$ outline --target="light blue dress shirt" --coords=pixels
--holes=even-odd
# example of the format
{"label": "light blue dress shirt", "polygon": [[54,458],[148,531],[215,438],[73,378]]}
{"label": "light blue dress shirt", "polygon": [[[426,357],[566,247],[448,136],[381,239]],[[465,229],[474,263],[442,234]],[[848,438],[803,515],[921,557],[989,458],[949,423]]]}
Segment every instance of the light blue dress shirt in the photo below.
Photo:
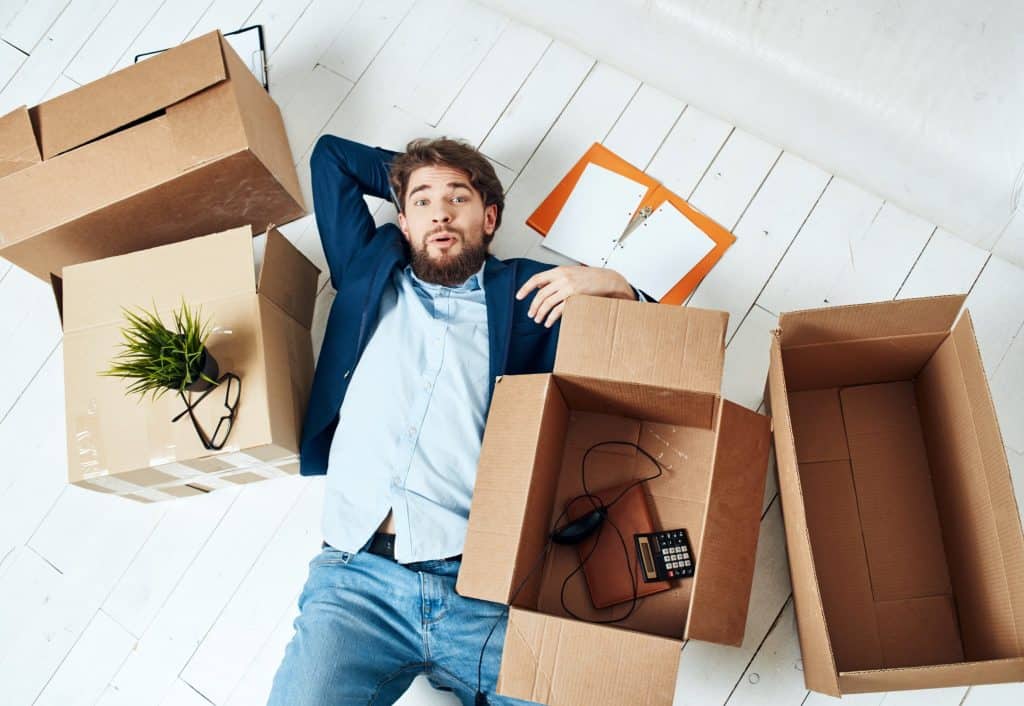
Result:
{"label": "light blue dress shirt", "polygon": [[396,531],[395,559],[401,563],[437,559],[462,553],[483,433],[489,385],[489,347],[487,314],[483,283],[483,267],[460,286],[449,287],[423,282],[407,267],[395,271],[383,298],[378,321],[349,384],[330,449],[322,527],[324,539],[337,549],[354,553],[361,548],[393,509]]}

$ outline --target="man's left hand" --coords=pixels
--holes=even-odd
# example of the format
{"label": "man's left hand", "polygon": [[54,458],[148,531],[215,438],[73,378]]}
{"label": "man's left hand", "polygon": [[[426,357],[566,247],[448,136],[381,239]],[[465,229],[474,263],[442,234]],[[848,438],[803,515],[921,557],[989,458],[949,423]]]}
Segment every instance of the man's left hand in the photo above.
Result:
{"label": "man's left hand", "polygon": [[636,294],[631,286],[622,275],[612,269],[584,266],[560,266],[536,274],[526,281],[516,294],[516,299],[521,300],[534,289],[538,289],[529,308],[529,316],[539,324],[543,322],[546,327],[550,327],[561,317],[565,301],[570,295],[581,294],[628,299],[636,299]]}

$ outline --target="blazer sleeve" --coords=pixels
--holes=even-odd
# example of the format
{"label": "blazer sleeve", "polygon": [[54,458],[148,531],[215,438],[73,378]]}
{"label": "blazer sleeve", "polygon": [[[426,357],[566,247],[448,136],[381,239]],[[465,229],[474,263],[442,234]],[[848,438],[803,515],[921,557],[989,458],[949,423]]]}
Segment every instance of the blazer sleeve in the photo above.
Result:
{"label": "blazer sleeve", "polygon": [[368,195],[380,198],[389,198],[389,165],[396,152],[377,147],[372,147],[332,135],[323,135],[318,140],[311,155],[310,164],[315,218],[334,287],[338,288],[338,281],[355,253],[369,242],[376,230],[371,213],[363,197]]}

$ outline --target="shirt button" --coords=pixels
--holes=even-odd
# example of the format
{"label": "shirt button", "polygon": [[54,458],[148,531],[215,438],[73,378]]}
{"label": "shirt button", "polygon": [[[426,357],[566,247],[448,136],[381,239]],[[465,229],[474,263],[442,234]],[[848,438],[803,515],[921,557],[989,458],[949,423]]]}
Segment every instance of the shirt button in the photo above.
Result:
{"label": "shirt button", "polygon": [[415,436],[416,432],[417,431],[415,427],[410,427],[408,431],[409,436],[411,437]]}
{"label": "shirt button", "polygon": [[424,383],[424,389],[429,391],[432,387],[432,382],[428,381]]}

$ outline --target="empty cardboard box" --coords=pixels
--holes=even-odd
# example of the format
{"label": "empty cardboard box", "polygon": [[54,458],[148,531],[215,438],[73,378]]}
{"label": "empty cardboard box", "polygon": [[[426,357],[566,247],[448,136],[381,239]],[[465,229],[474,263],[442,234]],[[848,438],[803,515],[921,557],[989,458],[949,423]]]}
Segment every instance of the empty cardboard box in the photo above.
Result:
{"label": "empty cardboard box", "polygon": [[[203,493],[219,487],[297,473],[300,430],[312,378],[313,358],[310,332],[318,270],[274,228],[268,232],[262,266],[257,277],[251,227],[243,227],[160,247],[67,267],[56,291],[62,310],[69,482],[87,489],[119,494],[137,501],[153,501]],[[220,373],[233,372],[242,380],[235,421],[223,449],[211,452],[204,447],[187,415],[175,423],[170,420],[186,407],[177,393],[170,390],[158,399],[127,393],[128,380],[100,375],[119,352],[124,321],[122,308],[155,310],[173,328],[172,312],[184,300],[214,327],[206,347],[219,363]],[[195,413],[208,436],[226,410],[226,382],[197,404]]]}
{"label": "empty cardboard box", "polygon": [[[498,686],[500,694],[558,706],[581,705],[672,704],[683,638],[739,646],[744,634],[763,499],[769,443],[769,419],[720,398],[727,313],[575,295],[566,302],[553,374],[505,375],[496,384],[483,441],[457,590],[465,595],[511,605]],[[687,529],[696,555],[696,576],[674,581],[670,590],[641,598],[632,616],[611,626],[591,622],[622,616],[629,603],[598,610],[592,607],[582,570],[572,575],[579,562],[576,547],[555,545],[540,563],[547,539],[570,498],[582,493],[581,466],[587,449],[602,441],[635,442],[664,468],[661,476],[643,485],[657,530]],[[586,487],[596,493],[658,472],[651,460],[627,444],[599,447],[587,458]],[[561,590],[566,577],[565,605],[584,620],[574,620],[562,607]],[[529,327],[512,335],[530,336]]]}
{"label": "empty cardboard box", "polygon": [[957,295],[784,313],[772,340],[768,389],[794,598],[807,688],[832,695],[1024,680],[1024,539],[1003,445],[968,311],[957,319],[964,297]]}
{"label": "empty cardboard box", "polygon": [[23,107],[0,118],[0,255],[46,281],[67,265],[116,255],[249,224],[262,233],[270,223],[282,224],[305,214],[302,197],[279,108],[219,32],[215,31],[28,109]]}

